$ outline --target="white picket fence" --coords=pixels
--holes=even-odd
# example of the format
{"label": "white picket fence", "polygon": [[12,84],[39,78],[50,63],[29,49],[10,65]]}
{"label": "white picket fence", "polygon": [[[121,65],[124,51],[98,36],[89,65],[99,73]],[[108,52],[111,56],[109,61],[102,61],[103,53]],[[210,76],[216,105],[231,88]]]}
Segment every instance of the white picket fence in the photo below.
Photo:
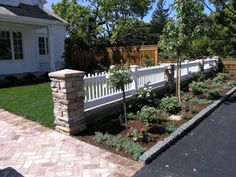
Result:
{"label": "white picket fence", "polygon": [[[84,104],[85,110],[90,110],[122,99],[122,92],[109,86],[108,78],[110,73],[103,72],[98,74],[84,76],[84,80],[85,96]],[[158,66],[140,68],[137,66],[131,66],[130,70],[132,71],[133,79],[132,83],[125,86],[125,91],[126,97],[132,96],[136,94],[139,88],[143,87],[149,80],[153,89],[160,87],[166,84],[167,80],[165,80],[165,68],[170,64],[163,64]],[[200,64],[201,60],[197,60],[195,61],[186,61],[181,64],[181,80],[189,76],[193,73],[200,72]],[[205,59],[204,62],[204,71],[208,71],[217,64],[217,59]],[[175,68],[175,78],[176,76],[176,66]]]}

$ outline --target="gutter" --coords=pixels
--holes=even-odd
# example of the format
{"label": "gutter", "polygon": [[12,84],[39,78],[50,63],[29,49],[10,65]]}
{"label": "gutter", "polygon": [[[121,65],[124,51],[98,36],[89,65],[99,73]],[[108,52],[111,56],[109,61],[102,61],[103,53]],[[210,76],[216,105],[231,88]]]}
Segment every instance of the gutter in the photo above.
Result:
{"label": "gutter", "polygon": [[[64,20],[60,21],[52,20],[43,19],[35,18],[20,16],[6,15],[0,14],[0,21],[7,22],[11,22],[23,24],[40,25],[57,25],[66,26],[69,24]],[[58,19],[61,20],[61,18]]]}

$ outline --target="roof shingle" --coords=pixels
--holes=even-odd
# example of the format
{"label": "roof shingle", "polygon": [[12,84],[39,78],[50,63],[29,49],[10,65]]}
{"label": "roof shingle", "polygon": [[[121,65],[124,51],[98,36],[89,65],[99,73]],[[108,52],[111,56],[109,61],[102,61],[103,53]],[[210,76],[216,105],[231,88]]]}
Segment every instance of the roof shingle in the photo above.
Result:
{"label": "roof shingle", "polygon": [[33,18],[42,19],[58,21],[62,21],[61,19],[57,18],[51,14],[46,11],[43,10],[36,6],[34,6],[23,4],[19,4],[19,6],[17,7],[5,5],[1,5],[0,3],[0,15],[18,16],[28,17]]}

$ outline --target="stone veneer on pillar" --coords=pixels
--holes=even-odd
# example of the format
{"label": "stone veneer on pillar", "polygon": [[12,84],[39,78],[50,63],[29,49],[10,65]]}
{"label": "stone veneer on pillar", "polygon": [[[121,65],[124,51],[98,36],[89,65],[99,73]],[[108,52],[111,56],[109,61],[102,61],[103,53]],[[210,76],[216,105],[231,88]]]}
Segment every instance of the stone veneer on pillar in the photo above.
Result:
{"label": "stone veneer on pillar", "polygon": [[73,135],[77,133],[86,129],[86,125],[84,109],[84,83],[83,78],[85,72],[73,70],[66,69],[58,71],[49,73],[51,81],[51,85],[54,107],[55,125],[55,129],[60,132],[69,135]]}

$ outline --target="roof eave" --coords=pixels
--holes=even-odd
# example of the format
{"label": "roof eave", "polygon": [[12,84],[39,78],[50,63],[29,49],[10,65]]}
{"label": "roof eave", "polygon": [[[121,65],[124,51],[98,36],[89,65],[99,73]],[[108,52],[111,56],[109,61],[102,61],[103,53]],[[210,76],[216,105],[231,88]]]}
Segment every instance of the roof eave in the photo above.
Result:
{"label": "roof eave", "polygon": [[46,19],[35,18],[20,16],[16,16],[10,15],[0,14],[0,21],[10,22],[19,23],[27,24],[38,25],[59,25],[66,26],[69,24],[65,21],[48,20]]}

